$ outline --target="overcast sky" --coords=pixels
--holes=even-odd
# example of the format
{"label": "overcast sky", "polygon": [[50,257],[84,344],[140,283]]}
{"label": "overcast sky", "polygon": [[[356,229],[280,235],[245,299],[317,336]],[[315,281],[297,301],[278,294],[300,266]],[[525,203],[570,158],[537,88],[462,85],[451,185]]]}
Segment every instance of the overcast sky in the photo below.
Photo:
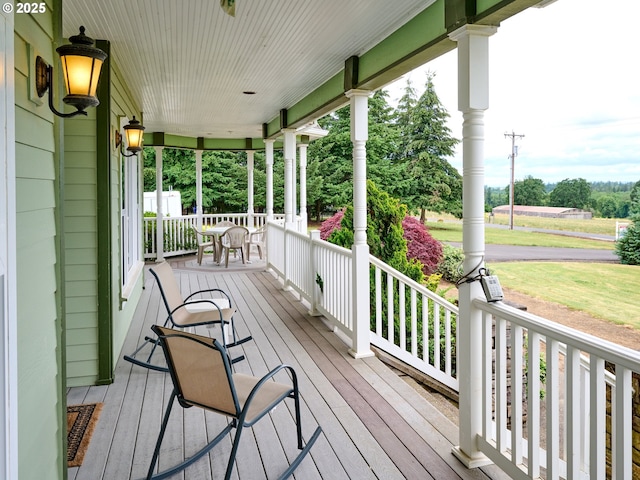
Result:
{"label": "overcast sky", "polygon": [[[490,76],[490,107],[485,113],[485,185],[503,187],[510,183],[510,166],[511,140],[503,134],[513,132],[526,136],[516,142],[518,153],[515,163],[515,179],[520,180],[530,175],[547,183],[557,182],[567,178],[584,178],[588,181],[640,181],[640,37],[637,32],[637,21],[640,16],[640,0],[558,0],[545,8],[532,8],[504,22],[489,40]],[[423,92],[427,69],[437,73],[434,81],[437,94],[451,116],[449,125],[455,138],[462,139],[462,115],[457,109],[457,52],[452,51],[407,75],[388,88],[391,102],[397,101],[409,78],[419,95]],[[451,163],[462,173],[461,145]]]}

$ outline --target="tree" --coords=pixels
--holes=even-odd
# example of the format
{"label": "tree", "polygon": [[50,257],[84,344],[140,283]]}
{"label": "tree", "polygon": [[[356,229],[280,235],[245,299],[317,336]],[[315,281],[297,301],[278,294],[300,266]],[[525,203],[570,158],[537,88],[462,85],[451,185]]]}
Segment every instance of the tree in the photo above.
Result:
{"label": "tree", "polygon": [[629,215],[640,215],[640,180],[634,184],[631,190],[630,195],[630,208]]}
{"label": "tree", "polygon": [[514,182],[514,205],[540,206],[546,204],[547,196],[546,189],[544,183],[541,179],[537,179],[527,175],[524,180],[519,180]]}
{"label": "tree", "polygon": [[400,138],[403,149],[401,157],[404,161],[405,178],[409,181],[402,197],[409,207],[420,209],[421,213],[420,218],[424,223],[426,210],[447,211],[461,217],[462,211],[462,178],[458,171],[450,165],[446,158],[453,156],[455,146],[459,141],[451,136],[451,131],[446,125],[449,115],[437,96],[433,82],[434,72],[428,72],[425,91],[414,106],[410,97],[412,90],[408,86],[405,101],[399,105],[398,122],[401,129]]}
{"label": "tree", "polygon": [[596,207],[598,211],[603,218],[616,218],[619,208],[618,203],[615,196],[611,194],[607,194],[599,197],[596,203]]}
{"label": "tree", "polygon": [[635,265],[640,265],[640,215],[636,215],[633,219],[633,223],[628,227],[625,234],[616,244],[616,252],[622,264]]}
{"label": "tree", "polygon": [[588,209],[590,205],[591,192],[591,188],[587,181],[581,177],[577,179],[565,179],[557,184],[549,196],[549,205],[555,207],[562,207],[584,209]]}
{"label": "tree", "polygon": [[[346,106],[319,120],[319,124],[330,132],[326,137],[313,141],[308,148],[308,177],[312,179],[307,192],[308,201],[318,216],[326,209],[336,210],[350,203],[353,196],[352,184],[353,180],[353,146],[350,133],[350,108]],[[399,170],[390,159],[397,148],[397,129],[391,120],[391,109],[387,102],[388,94],[384,91],[377,91],[369,101],[368,117],[369,129],[369,139],[367,143],[367,164],[368,176],[384,188],[393,187],[400,176]]]}

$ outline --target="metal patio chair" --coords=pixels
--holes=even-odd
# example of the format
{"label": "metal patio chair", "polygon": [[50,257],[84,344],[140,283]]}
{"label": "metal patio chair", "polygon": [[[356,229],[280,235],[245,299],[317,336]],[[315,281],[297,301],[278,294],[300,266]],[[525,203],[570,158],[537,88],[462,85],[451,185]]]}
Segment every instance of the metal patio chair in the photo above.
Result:
{"label": "metal patio chair", "polygon": [[[296,426],[298,455],[279,478],[284,479],[289,477],[308,453],[322,431],[319,425],[305,446],[302,435],[300,401],[296,373],[290,365],[280,365],[261,378],[233,372],[225,347],[215,339],[155,325],[151,327],[160,340],[172,380],[174,389],[167,405],[148,472],[147,480],[164,478],[182,470],[203,456],[230,433],[232,429],[236,430],[226,470],[225,480],[230,478],[234,465],[243,428],[252,426],[284,400],[290,398],[294,400],[295,420]],[[227,416],[229,420],[227,426],[194,455],[167,470],[153,475],[175,398],[183,408],[198,407]],[[278,383],[272,379],[279,371],[286,371],[289,375],[288,383]]]}
{"label": "metal patio chair", "polygon": [[[183,300],[178,283],[170,265],[166,261],[154,266],[150,271],[156,279],[167,313],[163,326],[171,326],[175,328],[188,328],[203,325],[209,326],[220,325],[222,334],[222,341],[226,347],[232,347],[240,345],[252,339],[251,336],[238,338],[233,319],[236,310],[232,305],[230,297],[222,290],[217,288],[200,290],[192,293]],[[139,366],[159,371],[168,371],[167,367],[154,363],[152,359],[159,342],[156,336],[145,338],[132,354],[124,355],[124,359]],[[245,359],[242,355],[231,360],[235,362]],[[150,350],[148,354],[143,352],[144,348],[149,346]],[[201,298],[206,294],[210,298]],[[226,341],[229,336],[231,341]]]}

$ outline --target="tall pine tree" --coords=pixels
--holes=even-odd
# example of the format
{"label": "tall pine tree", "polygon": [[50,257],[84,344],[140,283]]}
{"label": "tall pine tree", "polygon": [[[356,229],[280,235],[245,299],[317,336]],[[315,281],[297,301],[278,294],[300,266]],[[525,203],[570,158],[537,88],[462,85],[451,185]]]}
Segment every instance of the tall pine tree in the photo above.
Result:
{"label": "tall pine tree", "polygon": [[404,165],[404,176],[407,181],[407,187],[402,196],[410,208],[421,210],[421,221],[425,222],[426,210],[451,213],[461,218],[462,213],[462,177],[446,158],[453,156],[455,146],[459,141],[454,138],[446,123],[449,115],[437,96],[433,82],[434,72],[428,72],[425,91],[414,104],[411,95],[415,93],[409,84],[405,94],[398,107],[398,124],[401,129],[400,137],[403,148],[399,155]]}

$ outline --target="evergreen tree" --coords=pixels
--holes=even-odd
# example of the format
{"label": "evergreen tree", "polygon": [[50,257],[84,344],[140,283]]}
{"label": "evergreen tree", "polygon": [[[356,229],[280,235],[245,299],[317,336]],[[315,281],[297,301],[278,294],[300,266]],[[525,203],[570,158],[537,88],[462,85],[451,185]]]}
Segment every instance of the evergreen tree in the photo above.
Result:
{"label": "evergreen tree", "polygon": [[408,87],[398,117],[398,123],[404,131],[400,134],[404,164],[405,177],[408,181],[408,187],[402,198],[412,208],[421,210],[421,221],[425,220],[426,209],[449,212],[461,217],[462,211],[462,176],[455,170],[446,159],[454,155],[454,147],[459,141],[451,136],[451,131],[446,124],[449,114],[438,98],[433,82],[434,72],[428,72],[425,91],[412,107],[410,86]]}

